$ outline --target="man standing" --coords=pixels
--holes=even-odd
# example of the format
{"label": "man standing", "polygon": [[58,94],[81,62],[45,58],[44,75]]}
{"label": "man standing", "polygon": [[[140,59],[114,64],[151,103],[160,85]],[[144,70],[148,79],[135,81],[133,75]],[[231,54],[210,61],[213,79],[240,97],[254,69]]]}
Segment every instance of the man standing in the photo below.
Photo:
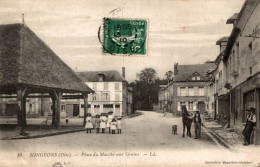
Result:
{"label": "man standing", "polygon": [[195,128],[195,133],[196,137],[193,139],[197,139],[201,137],[201,121],[200,112],[197,110],[193,118],[194,120],[193,119]]}
{"label": "man standing", "polygon": [[255,112],[255,108],[250,108],[250,110],[249,108],[250,114],[247,115],[246,125],[242,133],[244,136],[244,144],[242,144],[246,146],[250,144],[250,140],[251,134],[255,125],[256,125],[256,119]]}

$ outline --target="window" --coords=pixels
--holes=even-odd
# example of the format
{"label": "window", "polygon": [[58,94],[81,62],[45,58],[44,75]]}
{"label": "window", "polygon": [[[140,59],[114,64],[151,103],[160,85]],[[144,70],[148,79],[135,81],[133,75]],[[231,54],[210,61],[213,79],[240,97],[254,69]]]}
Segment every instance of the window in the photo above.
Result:
{"label": "window", "polygon": [[200,76],[193,76],[192,79],[194,81],[200,80]]}
{"label": "window", "polygon": [[198,87],[194,87],[194,96],[199,96],[199,91]]}
{"label": "window", "polygon": [[94,105],[94,108],[100,108],[100,105]]}
{"label": "window", "polygon": [[119,83],[115,83],[115,90],[119,90]]}
{"label": "window", "polygon": [[97,90],[97,83],[93,83],[93,90]]}
{"label": "window", "polygon": [[186,96],[186,88],[185,87],[181,87],[180,90],[180,96]]}
{"label": "window", "polygon": [[81,104],[81,108],[84,108],[84,104]]}
{"label": "window", "polygon": [[94,102],[95,101],[97,100],[97,94],[93,94],[92,97]]}
{"label": "window", "polygon": [[188,110],[193,110],[193,102],[189,102],[188,105]]}
{"label": "window", "polygon": [[109,93],[103,93],[102,96],[102,100],[105,101],[110,101],[110,97]]}
{"label": "window", "polygon": [[108,90],[108,82],[104,82],[104,90]]}
{"label": "window", "polygon": [[103,108],[113,108],[113,104],[103,104]]}
{"label": "window", "polygon": [[204,96],[204,87],[199,87],[199,96]]}
{"label": "window", "polygon": [[65,110],[65,105],[61,105],[61,110]]}
{"label": "window", "polygon": [[120,100],[120,96],[117,92],[115,95],[115,101],[119,101]]}
{"label": "window", "polygon": [[115,107],[116,108],[120,108],[120,104],[116,104]]}
{"label": "window", "polygon": [[194,91],[193,87],[189,87],[188,90],[188,96],[194,96]]}

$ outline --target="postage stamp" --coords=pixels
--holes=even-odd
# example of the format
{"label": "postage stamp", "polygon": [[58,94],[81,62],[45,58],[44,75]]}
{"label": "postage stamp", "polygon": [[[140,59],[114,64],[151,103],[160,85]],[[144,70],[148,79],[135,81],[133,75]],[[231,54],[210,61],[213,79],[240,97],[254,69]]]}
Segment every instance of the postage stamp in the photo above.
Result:
{"label": "postage stamp", "polygon": [[116,55],[114,54],[133,55],[145,55],[147,52],[146,48],[147,32],[147,20],[116,19],[108,18],[104,18],[103,21],[103,53],[106,54],[111,54]]}

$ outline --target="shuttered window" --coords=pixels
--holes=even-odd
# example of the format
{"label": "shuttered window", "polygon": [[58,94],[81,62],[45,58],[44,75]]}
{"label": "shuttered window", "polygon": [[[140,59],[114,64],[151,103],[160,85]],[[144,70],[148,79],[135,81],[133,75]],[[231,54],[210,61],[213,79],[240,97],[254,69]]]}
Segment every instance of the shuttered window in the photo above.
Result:
{"label": "shuttered window", "polygon": [[199,88],[198,87],[194,87],[194,96],[199,96]]}
{"label": "shuttered window", "polygon": [[181,111],[181,107],[180,102],[177,102],[177,110],[180,111]]}
{"label": "shuttered window", "polygon": [[188,105],[188,110],[191,110],[189,111],[193,110],[193,102],[189,102]]}

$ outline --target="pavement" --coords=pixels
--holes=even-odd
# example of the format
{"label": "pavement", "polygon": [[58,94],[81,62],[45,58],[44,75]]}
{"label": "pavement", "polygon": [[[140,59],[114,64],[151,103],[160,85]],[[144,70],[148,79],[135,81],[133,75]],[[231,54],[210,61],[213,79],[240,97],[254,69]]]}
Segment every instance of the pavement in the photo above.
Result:
{"label": "pavement", "polygon": [[218,143],[230,150],[234,152],[239,152],[243,151],[246,152],[251,152],[253,148],[258,148],[256,149],[260,150],[260,146],[257,146],[253,144],[251,144],[248,146],[243,146],[243,138],[238,134],[231,128],[224,128],[219,124],[214,121],[205,121],[202,123],[204,128],[207,129],[212,136],[216,139]]}
{"label": "pavement", "polygon": [[[169,113],[164,114],[160,113],[144,111],[142,115],[130,118],[126,118],[122,120],[122,134],[109,134],[107,129],[105,134],[99,133],[98,135],[95,130],[88,134],[84,131],[46,137],[15,140],[0,140],[0,157],[6,157],[1,160],[0,166],[31,166],[36,167],[51,166],[55,163],[60,162],[64,166],[110,166],[171,166],[215,166],[207,164],[209,160],[211,162],[234,161],[249,161],[250,165],[258,163],[256,160],[260,152],[256,151],[250,154],[242,152],[238,153],[234,153],[222,146],[217,141],[206,128],[202,128],[202,138],[198,140],[194,138],[194,127],[191,128],[192,137],[182,137],[182,126],[181,117],[176,117]],[[178,135],[172,135],[172,125],[178,125]],[[228,166],[224,164],[222,166]]]}

